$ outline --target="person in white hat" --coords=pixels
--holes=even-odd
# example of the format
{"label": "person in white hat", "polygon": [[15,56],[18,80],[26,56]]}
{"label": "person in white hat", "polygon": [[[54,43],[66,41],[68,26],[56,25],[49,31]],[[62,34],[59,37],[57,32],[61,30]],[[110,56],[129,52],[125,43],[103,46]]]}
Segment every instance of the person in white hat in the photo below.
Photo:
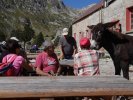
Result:
{"label": "person in white hat", "polygon": [[[33,70],[33,66],[30,62],[27,56],[27,54],[25,50],[21,47],[20,48],[18,55],[22,56],[25,60],[25,67],[23,68],[23,72],[22,73],[24,76],[28,74],[28,72],[32,72]],[[10,40],[14,40],[18,42],[19,44],[20,40],[16,37],[10,37]]]}
{"label": "person in white hat", "polygon": [[62,34],[63,35],[68,35],[68,28],[64,28]]}
{"label": "person in white hat", "polygon": [[75,39],[71,36],[68,35],[68,28],[64,28],[62,34],[62,35],[59,40],[59,45],[61,53],[59,57],[59,59],[65,58],[66,59],[72,59],[74,54],[76,53],[77,49],[77,47]]}

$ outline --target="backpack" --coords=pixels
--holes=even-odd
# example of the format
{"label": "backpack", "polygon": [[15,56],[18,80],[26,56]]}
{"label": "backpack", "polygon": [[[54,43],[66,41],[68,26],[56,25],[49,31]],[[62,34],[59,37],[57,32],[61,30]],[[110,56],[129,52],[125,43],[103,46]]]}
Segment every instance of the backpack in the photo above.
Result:
{"label": "backpack", "polygon": [[0,76],[14,76],[13,67],[13,63],[17,56],[15,55],[11,57],[8,61],[6,59],[6,62],[0,63]]}

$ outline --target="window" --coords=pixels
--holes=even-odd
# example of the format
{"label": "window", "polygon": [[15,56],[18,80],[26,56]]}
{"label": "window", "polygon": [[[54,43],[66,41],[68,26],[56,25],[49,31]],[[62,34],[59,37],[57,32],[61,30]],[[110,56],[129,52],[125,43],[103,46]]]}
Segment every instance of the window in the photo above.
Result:
{"label": "window", "polygon": [[79,42],[81,38],[81,32],[79,32]]}
{"label": "window", "polygon": [[131,8],[127,8],[126,13],[126,30],[129,31],[133,30],[133,7],[129,7]]}
{"label": "window", "polygon": [[132,7],[131,14],[131,29],[133,29],[133,9]]}
{"label": "window", "polygon": [[86,34],[87,38],[91,39],[91,32],[88,30],[86,30]]}
{"label": "window", "polygon": [[76,33],[74,33],[74,37],[76,41]]}
{"label": "window", "polygon": [[79,40],[84,37],[84,33],[83,32],[79,32]]}

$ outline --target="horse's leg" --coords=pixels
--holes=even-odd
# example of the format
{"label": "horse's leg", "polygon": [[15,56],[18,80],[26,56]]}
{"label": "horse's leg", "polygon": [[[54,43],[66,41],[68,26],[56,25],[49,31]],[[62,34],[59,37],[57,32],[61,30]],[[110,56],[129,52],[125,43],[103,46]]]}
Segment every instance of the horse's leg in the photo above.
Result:
{"label": "horse's leg", "polygon": [[123,73],[123,77],[129,80],[129,65],[128,61],[121,61],[121,66]]}
{"label": "horse's leg", "polygon": [[114,62],[115,71],[115,75],[121,75],[121,68],[120,64],[116,59]]}

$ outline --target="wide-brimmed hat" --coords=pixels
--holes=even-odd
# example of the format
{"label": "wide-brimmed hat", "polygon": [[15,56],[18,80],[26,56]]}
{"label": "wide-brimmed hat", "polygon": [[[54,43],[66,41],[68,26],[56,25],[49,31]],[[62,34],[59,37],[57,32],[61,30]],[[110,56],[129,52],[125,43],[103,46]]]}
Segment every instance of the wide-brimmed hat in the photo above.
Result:
{"label": "wide-brimmed hat", "polygon": [[15,37],[11,37],[10,39],[14,40],[19,41],[19,39]]}
{"label": "wide-brimmed hat", "polygon": [[82,38],[81,38],[80,42],[80,46],[84,48],[90,47],[91,44],[89,39],[86,37]]}
{"label": "wide-brimmed hat", "polygon": [[63,31],[62,35],[68,35],[68,28],[64,28]]}
{"label": "wide-brimmed hat", "polygon": [[19,42],[13,39],[8,39],[6,42],[5,46],[7,47],[7,50],[15,52],[12,50],[18,49],[16,48],[21,48],[21,45],[18,43]]}

